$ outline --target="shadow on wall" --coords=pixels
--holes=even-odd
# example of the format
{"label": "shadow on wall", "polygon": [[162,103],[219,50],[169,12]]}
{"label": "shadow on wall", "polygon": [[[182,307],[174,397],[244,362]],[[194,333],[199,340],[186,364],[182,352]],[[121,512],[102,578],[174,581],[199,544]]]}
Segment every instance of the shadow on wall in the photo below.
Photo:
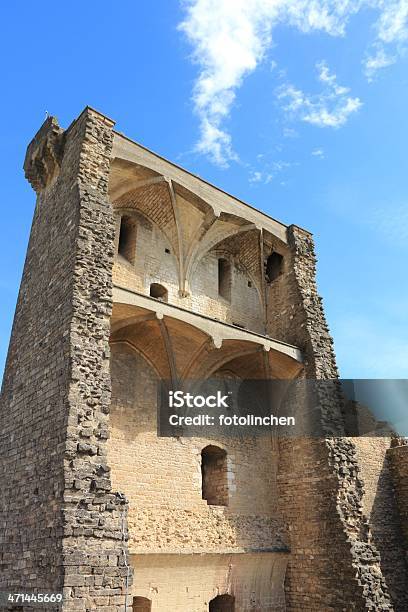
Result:
{"label": "shadow on wall", "polygon": [[386,581],[396,612],[406,612],[408,608],[408,566],[403,544],[403,539],[392,481],[389,460],[382,447],[377,453],[372,453],[371,457],[376,456],[384,459],[378,476],[378,480],[369,521],[372,532],[373,542],[381,556],[381,570]]}
{"label": "shadow on wall", "polygon": [[[115,408],[113,418],[120,417],[119,413],[123,413],[124,419],[118,419],[125,440],[131,443],[134,439],[134,429],[131,425],[137,425],[137,435],[141,436],[149,432],[156,433],[157,429],[157,407],[159,378],[155,370],[142,356],[129,346],[123,343],[111,346],[111,358],[110,362],[112,386],[111,406]],[[131,422],[127,422],[130,418]]]}

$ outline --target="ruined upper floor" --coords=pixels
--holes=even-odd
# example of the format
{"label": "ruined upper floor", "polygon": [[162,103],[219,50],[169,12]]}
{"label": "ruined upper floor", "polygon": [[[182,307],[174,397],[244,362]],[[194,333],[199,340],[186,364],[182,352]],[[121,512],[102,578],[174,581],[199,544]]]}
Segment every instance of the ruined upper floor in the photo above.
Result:
{"label": "ruined upper floor", "polygon": [[116,218],[116,254],[114,270],[114,284],[231,325],[265,335],[267,330],[269,288],[289,269],[287,226],[271,218],[120,134],[115,131],[109,182],[109,193]]}
{"label": "ruined upper floor", "polygon": [[[295,269],[295,259],[301,254],[306,281],[312,289],[312,302],[319,302],[314,282],[314,254],[311,234],[295,226],[286,226],[113,130],[114,122],[91,109],[84,109],[96,116],[111,133],[110,142],[104,142],[106,131],[94,128],[86,135],[84,147],[93,146],[99,152],[96,161],[81,165],[77,176],[79,184],[106,194],[112,206],[115,225],[113,240],[113,302],[123,289],[140,297],[142,307],[157,312],[161,303],[177,310],[179,319],[187,312],[234,329],[238,338],[240,331],[301,348],[304,339],[299,338],[299,326],[291,324],[298,311],[299,293],[297,276],[302,268]],[[54,119],[49,117],[28,147],[25,165],[26,175],[40,197],[54,188],[61,167],[70,168],[64,143],[72,140],[77,119],[65,132]],[[220,337],[229,336],[230,332],[210,335]]]}

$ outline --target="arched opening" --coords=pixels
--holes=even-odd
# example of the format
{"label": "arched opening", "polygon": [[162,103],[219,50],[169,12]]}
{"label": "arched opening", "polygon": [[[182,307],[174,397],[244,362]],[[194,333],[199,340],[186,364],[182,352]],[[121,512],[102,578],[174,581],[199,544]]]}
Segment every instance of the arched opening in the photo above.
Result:
{"label": "arched opening", "polygon": [[168,292],[166,288],[162,285],[157,283],[152,283],[150,286],[150,296],[161,301],[166,302],[168,301]]}
{"label": "arched opening", "polygon": [[202,450],[201,455],[202,491],[202,499],[206,500],[208,505],[224,506],[228,506],[228,485],[227,462],[227,454],[225,450],[213,445],[209,445]]}
{"label": "arched opening", "polygon": [[148,599],[143,597],[134,597],[133,599],[132,610],[134,612],[151,612],[151,606],[152,602]]}
{"label": "arched opening", "polygon": [[118,246],[118,253],[124,257],[128,262],[133,264],[135,260],[136,246],[136,224],[134,220],[130,217],[125,215],[121,217],[120,226]]}
{"label": "arched opening", "polygon": [[282,274],[283,268],[283,256],[276,252],[272,252],[268,257],[266,263],[266,270],[265,268],[266,278],[267,282],[271,283]]}
{"label": "arched opening", "polygon": [[235,612],[235,599],[233,596],[225,594],[226,595],[219,595],[209,602],[209,612]]}
{"label": "arched opening", "polygon": [[231,300],[231,265],[229,261],[223,258],[218,258],[218,292],[220,296],[229,301]]}

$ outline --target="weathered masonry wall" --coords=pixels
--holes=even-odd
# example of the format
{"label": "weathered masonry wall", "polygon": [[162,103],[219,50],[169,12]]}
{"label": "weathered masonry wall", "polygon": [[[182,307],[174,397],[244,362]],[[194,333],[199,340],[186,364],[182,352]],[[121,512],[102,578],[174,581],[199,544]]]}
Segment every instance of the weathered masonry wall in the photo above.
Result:
{"label": "weathered masonry wall", "polygon": [[[307,612],[326,609],[371,610],[390,609],[391,605],[387,588],[381,573],[379,555],[372,542],[362,505],[363,484],[359,476],[355,445],[350,440],[330,436],[331,425],[336,423],[336,432],[341,426],[341,400],[334,385],[330,394],[317,387],[315,401],[319,407],[322,430],[328,437],[316,439],[279,440],[280,462],[278,474],[279,496],[283,515],[288,524],[291,550],[286,582],[287,604],[289,610]],[[288,230],[291,253],[282,276],[269,287],[268,301],[275,304],[268,317],[269,332],[276,337],[285,339],[301,347],[305,356],[305,373],[307,378],[329,380],[338,377],[332,343],[315,281],[315,260],[312,237],[308,233],[292,225]]]}
{"label": "weathered masonry wall", "polygon": [[408,447],[406,444],[390,448],[387,453],[391,468],[400,522],[402,533],[404,538],[403,542],[405,550],[405,557],[408,565]]}
{"label": "weathered masonry wall", "polygon": [[390,449],[391,438],[380,437],[359,437],[354,439],[360,471],[360,475],[364,483],[363,510],[368,520],[372,535],[372,540],[380,554],[380,564],[395,610],[408,610],[408,569],[404,552],[403,537],[398,512],[396,494],[398,499],[398,487],[394,488],[391,470]]}
{"label": "weathered masonry wall", "polygon": [[[284,549],[282,521],[277,515],[277,495],[275,477],[277,457],[270,438],[235,440],[208,440],[197,438],[161,438],[157,436],[157,375],[145,359],[130,346],[121,343],[111,346],[112,393],[111,432],[109,443],[108,462],[111,467],[114,487],[125,492],[129,500],[129,532],[131,552],[223,552],[233,550]],[[202,495],[201,452],[208,444],[215,444],[226,450],[227,456],[228,506],[209,505]]]}
{"label": "weathered masonry wall", "polygon": [[[191,291],[189,295],[181,297],[179,293],[179,283],[177,261],[174,252],[174,247],[157,225],[136,211],[121,212],[130,215],[136,226],[136,239],[134,253],[134,261],[130,262],[118,253],[115,261],[113,279],[116,284],[148,295],[151,283],[160,283],[168,290],[168,303],[232,324],[235,324],[259,333],[264,333],[263,311],[258,292],[245,270],[235,261],[231,259],[231,297],[227,300],[218,294],[218,260],[221,256],[230,257],[223,252],[213,251],[205,254],[197,264],[191,283]],[[117,223],[117,234],[120,229]],[[161,206],[158,200],[157,207]]]}
{"label": "weathered masonry wall", "polygon": [[[169,303],[177,303],[179,299],[178,292],[178,275],[177,264],[170,241],[166,237],[160,229],[147,218],[136,211],[130,211],[126,213],[134,220],[136,237],[133,262],[128,261],[118,253],[116,257],[113,274],[114,282],[118,284],[148,295],[151,283],[161,283],[167,288],[169,296]],[[120,216],[117,216],[117,243],[119,234]]]}
{"label": "weathered masonry wall", "polygon": [[65,591],[64,610],[122,609],[128,571],[126,560],[126,505],[123,498],[112,492],[106,457],[110,388],[108,339],[111,304],[114,225],[107,190],[113,123],[88,107],[64,134],[53,117],[46,121],[28,149],[25,165],[26,174],[38,194],[36,209],[18,302],[3,386],[1,412],[2,425],[1,462],[2,515],[0,587],[4,590],[11,588]]}
{"label": "weathered masonry wall", "polygon": [[268,322],[268,332],[271,337],[299,346],[304,350],[306,357],[305,364],[308,368],[308,377],[320,379],[334,379],[339,377],[334,354],[333,343],[325,317],[322,305],[322,300],[318,293],[315,279],[316,269],[316,260],[312,236],[306,231],[296,226],[289,226],[288,231],[290,249],[285,259],[283,273],[267,286]]}
{"label": "weathered masonry wall", "polygon": [[[73,272],[75,264],[77,213],[76,207],[60,204],[55,184],[38,197],[13,327],[2,390],[0,415],[1,423],[0,463],[1,501],[0,589],[38,586],[58,591],[62,588],[62,534],[63,526],[62,509],[64,485],[63,462],[68,404],[68,389],[70,377],[67,367],[71,350],[69,332],[72,315]],[[50,119],[38,133],[33,143],[48,143],[57,158],[63,131]],[[56,270],[59,282],[49,282]],[[24,505],[23,500],[29,500],[29,505]]]}
{"label": "weathered masonry wall", "polygon": [[283,586],[287,555],[268,553],[257,554],[245,553],[239,554],[172,555],[132,555],[131,559],[135,574],[138,578],[138,584],[133,586],[132,596],[142,596],[152,601],[152,610],[159,610],[175,612],[208,612],[210,601],[221,593],[228,593],[234,597],[236,612],[271,611],[281,612],[285,610]]}

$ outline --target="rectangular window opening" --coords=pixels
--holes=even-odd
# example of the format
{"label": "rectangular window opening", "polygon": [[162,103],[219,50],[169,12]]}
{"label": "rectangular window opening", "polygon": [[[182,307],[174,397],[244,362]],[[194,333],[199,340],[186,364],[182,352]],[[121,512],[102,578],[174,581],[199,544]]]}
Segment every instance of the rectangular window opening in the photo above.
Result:
{"label": "rectangular window opening", "polygon": [[231,265],[229,261],[221,257],[218,261],[218,292],[220,296],[229,301],[231,300]]}
{"label": "rectangular window opening", "polygon": [[276,252],[272,252],[269,256],[266,261],[265,273],[267,282],[270,283],[279,277],[283,272],[283,263],[284,259],[282,255]]}
{"label": "rectangular window opening", "polygon": [[131,217],[127,216],[122,216],[121,218],[118,247],[118,253],[124,257],[128,262],[133,264],[135,260],[136,248],[136,223]]}

